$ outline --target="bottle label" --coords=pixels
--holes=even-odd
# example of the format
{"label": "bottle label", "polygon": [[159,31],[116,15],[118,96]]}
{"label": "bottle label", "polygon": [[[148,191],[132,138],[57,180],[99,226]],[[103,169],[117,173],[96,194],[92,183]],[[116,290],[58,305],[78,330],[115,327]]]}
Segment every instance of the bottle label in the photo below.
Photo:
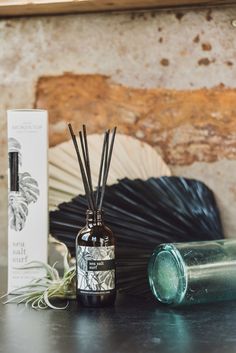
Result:
{"label": "bottle label", "polygon": [[109,293],[110,291],[115,289],[115,257],[114,246],[100,247],[78,246],[77,249],[77,288],[80,293],[85,293],[100,294]]}

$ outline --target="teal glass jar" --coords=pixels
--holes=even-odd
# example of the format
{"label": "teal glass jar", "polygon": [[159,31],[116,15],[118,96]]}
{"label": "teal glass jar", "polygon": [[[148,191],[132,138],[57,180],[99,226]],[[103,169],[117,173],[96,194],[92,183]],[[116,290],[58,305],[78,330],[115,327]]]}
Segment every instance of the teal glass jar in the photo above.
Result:
{"label": "teal glass jar", "polygon": [[148,267],[148,275],[150,287],[155,297],[162,303],[176,306],[236,299],[236,240],[221,240],[219,241],[207,241],[183,243],[177,243],[163,244],[157,247],[150,259]]}

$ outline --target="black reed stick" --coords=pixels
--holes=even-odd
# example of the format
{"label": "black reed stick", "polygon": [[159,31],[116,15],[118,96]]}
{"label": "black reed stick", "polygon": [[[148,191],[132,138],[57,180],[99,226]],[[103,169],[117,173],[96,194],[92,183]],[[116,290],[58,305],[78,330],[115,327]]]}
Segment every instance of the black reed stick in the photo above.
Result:
{"label": "black reed stick", "polygon": [[110,140],[110,130],[107,130],[104,135],[102,151],[99,171],[99,175],[97,188],[96,195],[96,201],[94,196],[93,187],[91,173],[89,153],[87,138],[86,126],[83,124],[83,132],[79,131],[79,135],[82,153],[83,161],[81,157],[80,152],[78,145],[76,136],[70,123],[68,125],[77,156],[79,164],[86,196],[87,201],[89,209],[94,211],[101,210],[103,202],[106,184],[108,176],[112,155],[114,143],[116,132],[116,127],[113,129],[112,134],[111,143]]}
{"label": "black reed stick", "polygon": [[115,127],[112,132],[112,138],[110,148],[108,159],[108,163],[107,167],[106,176],[105,185],[106,185],[109,172],[110,166],[113,150],[113,149],[115,138],[117,127]]}
{"label": "black reed stick", "polygon": [[106,145],[107,143],[107,139],[109,131],[110,130],[106,130],[105,134],[104,135],[102,151],[100,164],[99,173],[98,183],[97,187],[96,196],[96,206],[97,208],[99,204],[98,202],[100,193],[101,183],[102,174],[103,168],[104,158]]}
{"label": "black reed stick", "polygon": [[68,125],[70,132],[77,156],[77,157],[79,164],[82,178],[85,191],[87,200],[88,201],[88,205],[90,209],[93,209],[93,207],[90,194],[87,180],[83,165],[79,150],[78,144],[77,142],[76,135],[75,135],[72,127],[71,124],[68,124]]}
{"label": "black reed stick", "polygon": [[[88,147],[86,150],[86,142],[85,144],[86,135],[83,134],[81,133],[83,132],[79,131],[79,134],[81,146],[84,161],[85,169],[86,169],[88,185],[92,203],[93,205],[93,209],[95,209],[95,202],[93,193],[93,189],[91,177],[91,172],[89,159],[88,152]],[[85,129],[85,134],[86,134],[86,130]]]}
{"label": "black reed stick", "polygon": [[88,168],[89,175],[88,175],[91,187],[92,191],[93,190],[93,186],[92,182],[91,173],[90,163],[89,152],[87,140],[87,136],[86,127],[87,126],[83,125],[83,133],[85,146],[85,150],[87,158]]}
{"label": "black reed stick", "polygon": [[117,130],[116,126],[113,130],[112,135],[110,146],[109,145],[109,134],[108,136],[107,147],[105,155],[105,166],[104,171],[102,188],[100,200],[99,206],[99,210],[103,209],[102,208],[103,201],[104,197],[107,180],[110,166],[113,149],[116,132],[116,128]]}
{"label": "black reed stick", "polygon": [[108,164],[109,146],[110,130],[108,130],[107,138],[105,146],[104,160],[103,163],[102,180],[101,194],[100,197],[99,204],[99,208],[97,209],[101,210],[102,209],[102,205],[103,197],[105,191],[106,173]]}

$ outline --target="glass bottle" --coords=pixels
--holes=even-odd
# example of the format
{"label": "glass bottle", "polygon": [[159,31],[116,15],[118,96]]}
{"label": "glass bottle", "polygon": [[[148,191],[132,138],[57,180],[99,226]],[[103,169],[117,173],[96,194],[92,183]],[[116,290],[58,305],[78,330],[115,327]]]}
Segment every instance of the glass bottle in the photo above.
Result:
{"label": "glass bottle", "polygon": [[178,305],[184,305],[236,299],[236,240],[231,240],[227,240],[192,242],[186,243],[162,244],[156,249],[150,259],[148,267],[149,284],[154,295],[159,301],[165,304]]}
{"label": "glass bottle", "polygon": [[115,301],[116,295],[115,256],[115,240],[112,231],[104,223],[103,216],[103,212],[98,210],[96,211],[88,210],[86,214],[86,223],[85,227],[81,229],[76,238],[76,268],[77,272],[76,281],[77,302],[83,306],[98,307],[113,305]]}

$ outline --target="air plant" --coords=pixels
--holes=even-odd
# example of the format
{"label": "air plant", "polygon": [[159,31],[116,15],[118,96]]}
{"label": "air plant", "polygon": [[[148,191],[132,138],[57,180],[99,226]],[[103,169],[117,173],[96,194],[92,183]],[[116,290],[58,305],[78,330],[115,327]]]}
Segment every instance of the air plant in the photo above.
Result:
{"label": "air plant", "polygon": [[[62,310],[67,308],[69,304],[69,299],[75,299],[75,286],[74,282],[75,276],[75,266],[70,267],[68,260],[68,250],[64,244],[63,244],[66,250],[64,257],[64,272],[62,277],[60,277],[58,271],[55,267],[56,263],[52,266],[39,261],[32,261],[23,267],[19,268],[23,270],[36,269],[34,268],[45,270],[45,276],[35,279],[28,284],[5,294],[1,298],[11,297],[2,304],[17,303],[15,304],[25,303],[26,306],[30,306],[34,309],[40,310],[49,308],[53,309]],[[57,306],[52,303],[59,300],[67,301],[66,305],[62,306]]]}

